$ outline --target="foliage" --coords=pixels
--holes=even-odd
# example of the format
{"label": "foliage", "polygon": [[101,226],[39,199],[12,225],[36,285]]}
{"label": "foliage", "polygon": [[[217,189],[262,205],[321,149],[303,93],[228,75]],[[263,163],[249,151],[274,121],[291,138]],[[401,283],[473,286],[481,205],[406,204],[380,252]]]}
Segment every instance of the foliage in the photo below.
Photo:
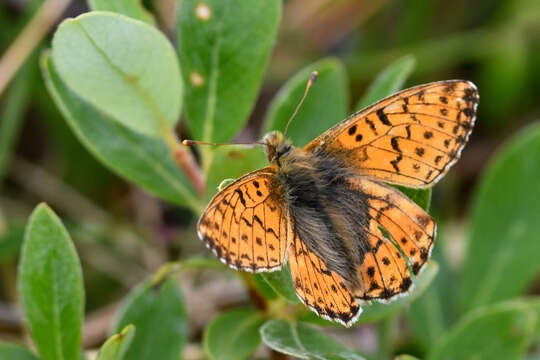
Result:
{"label": "foliage", "polygon": [[[346,346],[332,337],[342,327],[316,316],[297,300],[288,265],[273,273],[251,274],[228,271],[220,262],[191,253],[174,262],[161,264],[178,256],[163,244],[170,240],[166,219],[146,228],[152,207],[137,209],[137,224],[117,224],[91,201],[76,203],[68,185],[50,193],[35,191],[35,196],[53,200],[35,207],[23,231],[22,221],[5,221],[0,211],[0,266],[8,266],[20,252],[17,293],[24,313],[24,321],[35,347],[0,342],[0,358],[76,360],[85,357],[82,340],[85,301],[102,296],[83,289],[97,279],[111,286],[107,293],[118,299],[118,279],[125,280],[126,272],[137,273],[113,319],[109,338],[101,347],[96,359],[178,359],[184,356],[187,342],[195,340],[209,359],[245,359],[270,352],[306,359],[386,359],[401,352],[400,343],[408,344],[398,359],[523,358],[540,340],[540,298],[534,296],[539,272],[540,194],[540,127],[537,123],[513,135],[491,160],[474,191],[462,260],[448,257],[446,198],[430,189],[397,188],[423,208],[432,212],[440,225],[434,254],[425,270],[413,279],[414,291],[390,303],[364,303],[357,325],[377,333],[376,353],[365,352],[357,346]],[[182,0],[174,16],[177,24],[166,33],[157,6],[147,10],[147,2],[137,0],[89,1],[90,12],[63,21],[55,31],[49,49],[42,52],[39,62],[43,79],[36,80],[37,56],[32,56],[8,90],[0,116],[0,179],[10,175],[9,167],[22,126],[23,116],[35,83],[47,91],[55,105],[46,98],[40,108],[52,120],[47,129],[61,138],[75,136],[65,148],[74,149],[75,173],[84,178],[107,178],[109,171],[130,183],[130,197],[140,196],[182,218],[180,249],[184,250],[195,237],[194,220],[223,183],[268,164],[260,147],[230,146],[201,146],[192,151],[180,144],[178,133],[203,141],[224,142],[242,138],[260,138],[265,132],[283,129],[300,100],[312,71],[319,75],[287,135],[296,146],[302,146],[350,114],[403,88],[411,76],[437,80],[426,72],[445,67],[449,51],[458,41],[431,45],[438,57],[428,63],[425,46],[415,44],[429,25],[422,22],[435,8],[424,1],[411,1],[404,5],[403,51],[381,51],[369,59],[358,51],[349,57],[324,53],[304,59],[278,81],[264,78],[268,68],[273,76],[272,62],[285,61],[272,51],[282,35],[285,8],[280,0],[253,3],[240,0]],[[529,23],[529,16],[509,6],[500,12],[520,25],[482,59],[481,83],[486,84],[486,113],[496,119],[484,128],[498,128],[505,120],[496,114],[514,111],[527,84],[527,42],[517,33]],[[242,301],[212,316],[199,333],[190,330],[190,303],[184,299],[184,278],[202,280],[207,272],[243,284],[252,302]],[[256,100],[267,81],[275,88],[262,114]],[[253,111],[263,122],[241,134]],[[451,194],[456,181],[450,174],[440,193]],[[465,36],[464,43],[487,36],[488,28]],[[406,319],[406,336],[395,335],[398,320]],[[116,196],[114,208],[125,213],[123,196]],[[358,79],[371,79],[360,87],[364,95],[357,99]],[[105,282],[101,273],[110,271],[114,276]],[[364,41],[374,43],[378,39],[369,33]],[[58,208],[65,225],[50,207]],[[480,58],[481,46],[470,51]],[[96,202],[105,193],[99,187]],[[122,269],[122,261],[134,267]],[[175,45],[168,39],[175,33]]]}

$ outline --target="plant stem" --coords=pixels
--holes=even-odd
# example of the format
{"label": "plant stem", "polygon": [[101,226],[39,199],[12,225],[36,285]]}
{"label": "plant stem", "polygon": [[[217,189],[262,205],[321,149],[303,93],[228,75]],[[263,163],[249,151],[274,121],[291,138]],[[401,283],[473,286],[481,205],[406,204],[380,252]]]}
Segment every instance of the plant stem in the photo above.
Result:
{"label": "plant stem", "polygon": [[18,70],[35,48],[58,20],[72,0],[46,0],[20,34],[5,52],[0,60],[0,94],[2,94],[8,84]]}
{"label": "plant stem", "polygon": [[178,138],[172,128],[164,127],[164,139],[170,150],[177,164],[185,173],[191,183],[199,195],[203,196],[205,193],[205,182],[200,169],[193,156],[187,149],[187,148],[180,143]]}

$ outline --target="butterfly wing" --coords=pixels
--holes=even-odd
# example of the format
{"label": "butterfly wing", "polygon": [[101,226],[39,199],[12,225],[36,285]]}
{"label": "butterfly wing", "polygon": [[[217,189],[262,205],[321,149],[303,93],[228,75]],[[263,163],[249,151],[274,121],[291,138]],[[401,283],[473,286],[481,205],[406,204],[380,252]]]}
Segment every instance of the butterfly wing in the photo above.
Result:
{"label": "butterfly wing", "polygon": [[356,321],[361,312],[361,309],[342,279],[336,272],[328,270],[324,261],[316,254],[308,249],[303,241],[298,236],[290,225],[289,229],[290,235],[293,239],[289,248],[289,262],[293,281],[297,295],[307,307],[318,315],[328,320],[339,322],[345,326],[349,326]]}
{"label": "butterfly wing", "polygon": [[366,201],[368,225],[363,229],[358,230],[367,233],[367,249],[359,267],[359,272],[365,287],[353,295],[366,300],[372,299],[389,300],[395,296],[408,291],[412,282],[409,273],[409,266],[415,276],[419,273],[429,258],[435,237],[436,227],[434,220],[421,208],[396,189],[365,177],[361,176],[347,179],[348,187],[361,193]]}
{"label": "butterfly wing", "polygon": [[287,245],[287,212],[285,207],[281,187],[275,178],[276,170],[270,166],[245,175],[218,193],[210,203],[198,223],[198,235],[220,260],[232,268],[253,272],[264,272],[278,270],[285,260]]}
{"label": "butterfly wing", "polygon": [[327,152],[341,159],[346,163],[358,169],[359,173],[393,183],[411,187],[423,188],[431,186],[440,179],[457,160],[473,128],[478,100],[478,93],[475,85],[470,82],[461,80],[448,80],[419,86],[404,90],[382,100],[352,115],[323,134],[306,146],[306,150]]}

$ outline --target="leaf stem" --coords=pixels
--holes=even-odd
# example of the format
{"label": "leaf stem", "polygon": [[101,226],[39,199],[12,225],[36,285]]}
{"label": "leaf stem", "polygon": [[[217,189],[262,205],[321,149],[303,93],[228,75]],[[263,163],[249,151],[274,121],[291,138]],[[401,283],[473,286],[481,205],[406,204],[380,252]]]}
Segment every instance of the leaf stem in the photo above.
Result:
{"label": "leaf stem", "polygon": [[[163,137],[172,154],[174,159],[178,165],[185,173],[191,183],[199,195],[203,196],[205,193],[205,182],[200,169],[193,156],[180,142],[173,129],[169,127],[163,126]],[[198,209],[199,214],[203,209]]]}
{"label": "leaf stem", "polygon": [[33,17],[28,24],[5,52],[0,60],[0,93],[1,95],[15,74],[36,47],[64,12],[72,0],[46,0]]}

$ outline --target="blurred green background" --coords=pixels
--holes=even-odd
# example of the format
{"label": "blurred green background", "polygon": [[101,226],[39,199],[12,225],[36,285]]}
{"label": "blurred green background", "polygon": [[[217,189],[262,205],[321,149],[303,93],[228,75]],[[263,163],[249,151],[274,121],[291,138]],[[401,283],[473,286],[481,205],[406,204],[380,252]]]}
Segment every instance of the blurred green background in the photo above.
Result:
{"label": "blurred green background", "polygon": [[[253,140],[263,126],[262,122],[269,103],[283,83],[305,66],[327,56],[339,58],[345,65],[353,102],[360,98],[377,73],[402,56],[412,54],[417,64],[405,87],[433,81],[459,78],[473,81],[479,87],[480,101],[476,126],[459,162],[434,189],[430,211],[440,224],[435,256],[444,267],[435,280],[449,279],[438,291],[451,293],[436,298],[443,301],[461,296],[453,275],[462,272],[472,196],[487,164],[504,141],[540,118],[540,2],[536,0],[427,1],[355,0],[286,0],[279,33],[256,105],[247,125],[235,138],[242,141]],[[194,230],[197,215],[151,196],[108,171],[86,150],[70,131],[47,91],[38,64],[39,53],[48,47],[56,25],[65,17],[73,17],[89,10],[84,1],[49,1],[59,11],[28,33],[27,25],[43,2],[35,0],[0,0],[0,69],[6,69],[12,59],[7,51],[16,39],[25,38],[27,44],[36,43],[34,51],[25,60],[9,84],[0,70],[0,98],[0,340],[19,341],[25,338],[16,292],[17,263],[24,225],[30,212],[38,202],[45,201],[53,207],[69,228],[82,262],[85,282],[87,315],[83,336],[84,347],[98,346],[104,341],[111,318],[119,301],[135,285],[165,262],[207,253]],[[186,358],[199,358],[202,329],[218,310],[250,301],[240,281],[233,284],[219,273],[195,273],[183,275],[182,284],[190,316],[191,332]],[[433,329],[426,329],[426,323],[402,319],[394,350],[418,354],[454,320],[451,310]],[[173,40],[176,0],[144,1],[145,6],[155,14],[160,29]],[[367,352],[376,346],[375,329],[367,324],[347,332],[337,330],[335,335],[343,341]],[[540,280],[528,287],[527,294],[540,294]],[[540,178],[518,183],[540,187]],[[184,137],[191,136],[181,123],[177,130]],[[514,180],[510,176],[506,186],[512,186]],[[500,218],[509,216],[501,209]]]}

